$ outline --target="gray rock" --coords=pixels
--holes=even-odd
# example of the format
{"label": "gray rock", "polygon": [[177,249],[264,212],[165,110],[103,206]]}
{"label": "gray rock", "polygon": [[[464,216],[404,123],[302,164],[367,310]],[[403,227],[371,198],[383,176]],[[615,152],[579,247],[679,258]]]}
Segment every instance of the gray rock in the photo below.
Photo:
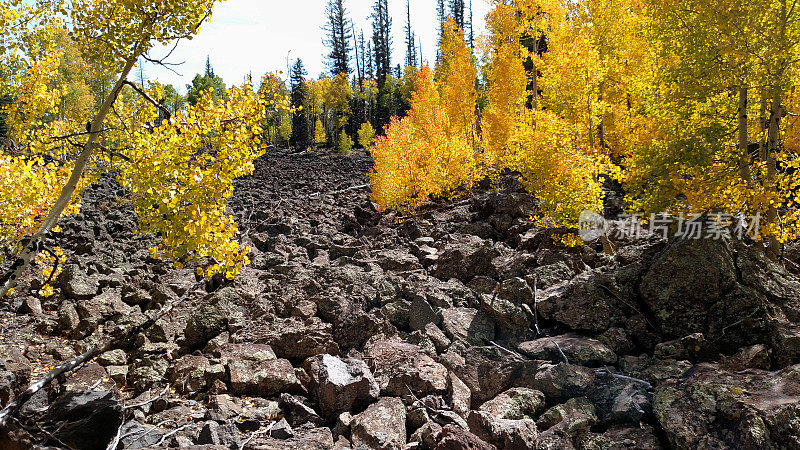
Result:
{"label": "gray rock", "polygon": [[570,333],[564,335],[537,339],[519,344],[518,349],[523,353],[535,359],[556,361],[563,361],[559,348],[565,355],[570,363],[588,366],[599,366],[616,364],[617,358],[613,351],[600,341]]}
{"label": "gray rock", "polygon": [[296,426],[302,425],[308,423],[315,426],[322,426],[325,421],[318,414],[315,410],[308,405],[301,398],[282,392],[280,400],[280,408],[286,412],[292,423]]}
{"label": "gray rock", "polygon": [[464,280],[480,275],[494,277],[498,274],[497,267],[493,264],[493,260],[501,255],[500,251],[489,242],[475,236],[459,236],[456,241],[446,246],[439,258],[433,272],[436,277],[445,280],[453,278]]}
{"label": "gray rock", "polygon": [[[537,293],[538,312],[543,319],[557,321],[577,331],[589,331],[595,333],[601,333],[608,328],[624,324],[626,314],[621,308],[625,305],[614,297],[614,291],[621,291],[611,276],[598,272],[586,272],[567,282],[561,283]],[[636,300],[632,299],[626,303],[634,304]]]}
{"label": "gray rock", "polygon": [[277,359],[258,362],[250,360],[228,360],[227,368],[230,375],[230,383],[231,391],[238,395],[249,395],[268,396],[285,392],[295,392],[300,390],[301,385],[290,362],[284,359]]}
{"label": "gray rock", "polygon": [[454,425],[449,425],[442,428],[441,434],[441,438],[434,450],[498,450],[495,446],[486,442],[477,436],[465,429]]}
{"label": "gray rock", "polygon": [[290,359],[303,359],[320,354],[339,354],[339,348],[332,335],[333,328],[331,324],[325,323],[318,317],[313,317],[306,319],[298,317],[289,317],[287,318],[277,318],[273,320],[254,324],[252,328],[241,330],[236,334],[235,338],[242,341],[248,341],[270,345],[279,357]]}
{"label": "gray rock", "polygon": [[368,345],[365,349],[365,356],[372,359],[377,370],[374,375],[383,394],[401,396],[408,395],[409,388],[417,395],[441,393],[447,389],[447,369],[435,361],[415,345],[393,341],[378,341]]}
{"label": "gray rock", "polygon": [[80,300],[87,300],[97,295],[100,289],[100,284],[98,276],[88,276],[85,271],[80,268],[77,264],[70,264],[65,266],[62,272],[59,276],[59,284],[66,296],[73,299]]}
{"label": "gray rock", "polygon": [[280,439],[288,439],[293,438],[295,434],[293,430],[285,418],[281,418],[278,422],[271,426],[270,430],[268,434],[270,437]]}
{"label": "gray rock", "polygon": [[221,425],[213,421],[206,422],[201,430],[197,439],[197,444],[216,445],[220,445],[229,448],[240,448],[241,442],[238,430],[233,423],[228,423]]}
{"label": "gray rock", "polygon": [[409,310],[409,325],[412,330],[423,330],[429,324],[437,325],[439,321],[439,318],[431,305],[424,298],[418,297],[412,301]]}
{"label": "gray rock", "polygon": [[481,312],[472,308],[453,307],[448,309],[442,310],[442,323],[443,331],[453,340],[466,339],[476,342],[487,340],[494,340],[495,336],[495,330],[494,323],[491,319]]}
{"label": "gray rock", "polygon": [[501,448],[511,450],[535,450],[538,439],[538,431],[535,422],[529,418],[525,418],[517,420],[505,419],[497,418],[490,413],[485,411],[476,411],[474,410],[469,413],[468,422],[470,431],[479,437]]}
{"label": "gray rock", "polygon": [[109,391],[68,391],[56,400],[50,407],[43,421],[57,439],[72,448],[91,449],[104,449],[116,433],[122,422],[122,409],[120,405]]}
{"label": "gray rock", "polygon": [[391,397],[381,399],[371,405],[363,412],[355,416],[351,424],[352,441],[355,446],[362,445],[369,449],[384,450],[402,450],[406,444],[406,414],[405,407],[400,399]]}
{"label": "gray rock", "polygon": [[523,386],[540,391],[550,400],[564,400],[585,395],[589,392],[594,382],[595,378],[594,372],[590,369],[580,366],[559,363],[555,365],[551,364],[542,364],[534,374],[528,374],[517,381]]}
{"label": "gray rock", "polygon": [[379,388],[368,366],[362,360],[349,358],[345,360],[327,354],[322,356],[319,362],[318,401],[323,415],[329,418],[344,412],[349,411],[356,407],[369,404],[377,400],[379,393]]}

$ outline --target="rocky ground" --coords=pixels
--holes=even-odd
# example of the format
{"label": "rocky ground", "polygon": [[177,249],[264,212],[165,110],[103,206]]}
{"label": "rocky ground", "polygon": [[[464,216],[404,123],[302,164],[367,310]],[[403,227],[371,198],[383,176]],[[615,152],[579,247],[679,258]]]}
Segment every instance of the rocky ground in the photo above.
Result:
{"label": "rocky ground", "polygon": [[239,181],[230,206],[252,248],[252,263],[235,282],[197,281],[190,266],[179,271],[148,256],[153,239],[134,235],[135,217],[110,181],[88,193],[83,213],[66,221],[55,239],[71,255],[52,298],[40,299],[33,286],[20,289],[0,317],[0,404],[6,404],[49,368],[115,336],[171,305],[175,307],[124,348],[108,351],[35,394],[0,434],[0,449],[52,448],[361,449],[800,449],[800,283],[797,276],[763,258],[750,243],[734,241],[667,241],[653,237],[620,242],[615,255],[604,254],[602,246],[566,248],[555,243],[551,233],[530,224],[537,203],[507,177],[496,190],[476,189],[452,203],[437,202],[414,216],[378,215],[366,196],[370,158],[272,152],[258,162],[255,175]]}

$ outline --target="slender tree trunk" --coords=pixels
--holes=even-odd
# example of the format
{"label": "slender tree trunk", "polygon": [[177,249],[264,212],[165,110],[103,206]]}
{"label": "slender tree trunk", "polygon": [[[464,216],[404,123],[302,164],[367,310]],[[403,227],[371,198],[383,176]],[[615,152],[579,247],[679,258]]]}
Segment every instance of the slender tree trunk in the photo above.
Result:
{"label": "slender tree trunk", "polygon": [[743,180],[749,185],[751,184],[750,163],[750,155],[748,150],[749,146],[748,123],[747,107],[748,105],[748,91],[746,87],[742,87],[739,92],[738,113],[739,122],[738,125],[739,132],[740,166],[740,174]]}
{"label": "slender tree trunk", "polygon": [[39,252],[46,236],[56,224],[71,201],[74,193],[82,177],[86,167],[96,146],[97,137],[101,131],[106,117],[115,101],[129,74],[135,65],[138,58],[138,54],[128,60],[113,89],[106,98],[93,120],[86,144],[75,162],[75,166],[67,183],[63,188],[59,197],[38,229],[32,236],[11,268],[11,273],[7,274],[2,281],[0,288],[0,298],[4,297],[16,284],[19,278],[30,263],[31,259]]}
{"label": "slender tree trunk", "polygon": [[590,148],[594,150],[595,144],[595,138],[594,134],[595,132],[594,119],[592,114],[591,101],[591,93],[587,97],[587,111],[589,119],[589,138]]}
{"label": "slender tree trunk", "polygon": [[767,92],[762,89],[760,99],[760,116],[759,121],[760,125],[759,134],[759,149],[761,162],[765,164],[767,163],[767,153],[766,140],[763,133],[767,130],[768,126],[767,114],[768,104]]}
{"label": "slender tree trunk", "polygon": [[[779,88],[775,87],[773,91],[770,113],[767,148],[767,171],[766,180],[768,192],[776,193],[777,189],[777,166],[776,155],[778,150],[779,128],[779,123],[781,116],[781,93]],[[767,237],[767,255],[774,260],[778,259],[780,245],[777,239],[773,236]],[[767,211],[767,223],[771,225],[777,224],[778,220],[778,213],[776,205],[772,204]]]}
{"label": "slender tree trunk", "polygon": [[[605,150],[608,146],[606,144],[605,138],[604,119],[604,115],[599,115],[599,121],[597,127],[597,133],[598,143],[601,148]],[[604,96],[604,82],[601,81],[599,84],[598,100],[602,103]]]}

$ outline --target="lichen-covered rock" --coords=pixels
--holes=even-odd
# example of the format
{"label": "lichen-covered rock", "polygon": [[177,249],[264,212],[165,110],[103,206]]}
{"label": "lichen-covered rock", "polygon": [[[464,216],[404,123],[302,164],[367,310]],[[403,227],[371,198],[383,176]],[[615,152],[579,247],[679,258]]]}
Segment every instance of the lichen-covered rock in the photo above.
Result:
{"label": "lichen-covered rock", "polygon": [[100,284],[98,276],[91,276],[87,275],[85,270],[81,269],[77,264],[70,264],[65,266],[62,272],[59,276],[59,283],[62,290],[68,298],[79,300],[87,300],[97,295],[100,289]]}
{"label": "lichen-covered rock", "polygon": [[579,448],[580,443],[589,432],[592,426],[596,424],[598,420],[593,405],[585,398],[576,398],[568,401],[564,404],[555,406],[544,413],[536,422],[541,431],[537,448],[541,450],[554,450]]}
{"label": "lichen-covered rock", "polygon": [[494,444],[500,448],[511,450],[535,450],[538,439],[538,431],[534,420],[529,418],[524,418],[516,420],[500,418],[493,415],[489,412],[481,410],[476,411],[472,410],[467,419],[470,431],[482,439]]}
{"label": "lichen-covered rock", "polygon": [[361,445],[369,449],[384,450],[402,450],[406,443],[406,414],[405,407],[399,398],[390,397],[381,399],[371,405],[363,412],[354,417],[351,423],[352,442],[356,446]]}
{"label": "lichen-covered rock", "polygon": [[477,411],[473,410],[469,413],[468,422],[471,431],[483,439],[505,449],[535,449],[538,436],[538,430],[533,419],[545,406],[545,395],[535,390],[520,388],[513,388],[500,394],[495,398],[484,403]]}
{"label": "lichen-covered rock", "polygon": [[754,370],[736,373],[720,369],[718,365],[705,363],[696,366],[683,378],[668,381],[657,388],[654,401],[655,414],[671,445],[675,448],[736,448],[740,449],[797,448],[800,441],[800,366],[792,366],[777,372]]}
{"label": "lichen-covered rock", "polygon": [[621,425],[615,426],[602,433],[590,433],[584,440],[581,445],[582,450],[661,450],[665,448],[657,436],[653,427],[647,424],[639,424],[637,425]]}

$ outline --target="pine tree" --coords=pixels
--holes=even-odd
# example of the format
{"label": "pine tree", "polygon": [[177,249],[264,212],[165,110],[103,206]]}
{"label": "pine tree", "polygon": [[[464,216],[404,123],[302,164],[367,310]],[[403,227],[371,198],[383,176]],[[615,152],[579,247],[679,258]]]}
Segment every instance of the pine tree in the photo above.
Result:
{"label": "pine tree", "polygon": [[411,23],[410,4],[410,0],[407,0],[407,17],[405,30],[406,38],[406,67],[417,67],[417,60],[416,41],[415,34],[412,29]]}
{"label": "pine tree", "polygon": [[376,0],[371,17],[373,21],[373,36],[375,67],[378,86],[382,87],[385,82],[386,76],[391,74],[391,21],[388,10],[388,0]]}
{"label": "pine tree", "polygon": [[464,0],[450,0],[450,14],[453,19],[458,26],[463,30],[465,29],[465,5]]}
{"label": "pine tree", "polygon": [[440,40],[444,32],[444,23],[447,16],[446,11],[445,0],[437,0],[437,16],[439,23],[439,36]]}
{"label": "pine tree", "polygon": [[468,39],[470,48],[474,50],[474,45],[475,37],[474,32],[473,9],[472,0],[470,0],[469,7],[469,18],[468,29],[469,27]]}
{"label": "pine tree", "polygon": [[352,36],[351,30],[348,26],[347,13],[343,0],[329,0],[326,11],[327,19],[327,23],[324,29],[328,34],[328,38],[324,41],[326,46],[330,48],[330,52],[328,56],[328,62],[330,69],[330,73],[335,76],[341,73],[349,76],[350,70],[349,59],[350,49],[350,40]]}
{"label": "pine tree", "polygon": [[290,76],[291,90],[291,105],[294,110],[292,117],[292,132],[291,143],[293,147],[300,149],[304,149],[310,146],[312,142],[311,122],[308,115],[308,109],[306,108],[307,98],[306,82],[305,77],[307,73],[304,67],[301,59],[298,59],[292,68]]}

